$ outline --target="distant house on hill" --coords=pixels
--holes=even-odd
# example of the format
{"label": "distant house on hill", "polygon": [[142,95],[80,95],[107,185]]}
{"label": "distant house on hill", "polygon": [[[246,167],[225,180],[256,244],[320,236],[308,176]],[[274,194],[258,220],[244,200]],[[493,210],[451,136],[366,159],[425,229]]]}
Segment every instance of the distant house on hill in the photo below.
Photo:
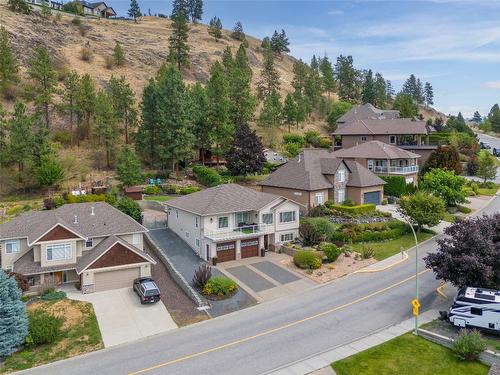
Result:
{"label": "distant house on hill", "polygon": [[61,2],[50,0],[27,0],[27,2],[35,5],[39,5],[40,6],[44,4],[48,6],[49,8],[57,10],[62,10],[63,6],[63,3]]}
{"label": "distant house on hill", "polygon": [[85,15],[91,15],[106,18],[115,17],[117,14],[112,7],[110,7],[104,2],[91,2],[80,0],[75,1],[83,5],[83,11]]}

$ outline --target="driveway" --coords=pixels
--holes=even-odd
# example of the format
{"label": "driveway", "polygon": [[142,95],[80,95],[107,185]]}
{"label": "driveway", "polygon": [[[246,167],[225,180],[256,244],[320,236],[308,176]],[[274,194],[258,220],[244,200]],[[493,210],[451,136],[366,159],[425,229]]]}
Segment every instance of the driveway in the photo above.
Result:
{"label": "driveway", "polygon": [[177,326],[171,317],[164,304],[160,302],[150,305],[141,305],[138,297],[134,292],[132,288],[126,288],[88,294],[83,294],[79,291],[72,291],[67,293],[68,298],[76,300],[86,301],[92,303],[98,322],[105,347],[113,346],[130,342],[177,328]]}
{"label": "driveway", "polygon": [[[186,281],[192,285],[192,279],[195,271],[198,269],[199,265],[206,262],[202,259],[178,236],[172,231],[167,228],[165,229],[150,230],[149,234],[158,247],[163,251]],[[240,287],[235,295],[228,299],[217,301],[207,301],[203,295],[199,294],[202,299],[205,300],[210,307],[207,311],[212,317],[223,315],[229,313],[254,305],[257,301],[246,291]],[[212,275],[223,275],[217,268],[212,267]]]}

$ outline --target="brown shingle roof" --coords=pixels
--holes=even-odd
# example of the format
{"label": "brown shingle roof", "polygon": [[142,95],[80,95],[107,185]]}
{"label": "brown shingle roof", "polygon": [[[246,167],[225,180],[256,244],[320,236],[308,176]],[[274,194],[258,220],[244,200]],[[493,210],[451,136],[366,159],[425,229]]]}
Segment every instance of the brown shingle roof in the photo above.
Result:
{"label": "brown shingle roof", "polygon": [[[31,211],[23,214],[6,223],[0,225],[0,239],[15,238],[27,238],[30,245],[55,225],[60,224],[64,226],[85,238],[104,236],[115,234],[147,232],[147,229],[127,215],[105,202],[89,202],[85,203],[66,204],[57,209],[48,211]],[[78,221],[75,225],[75,215]],[[92,216],[92,206],[94,214]]]}
{"label": "brown shingle roof", "polygon": [[356,187],[364,187],[384,185],[385,181],[380,178],[366,168],[361,165],[353,160],[343,160],[346,164],[351,172],[348,179],[347,186]]}
{"label": "brown shingle roof", "polygon": [[399,111],[395,110],[385,110],[379,109],[368,103],[367,104],[359,105],[354,106],[353,108],[343,115],[337,120],[337,123],[343,123],[350,122],[356,120],[367,119],[371,118],[376,119],[390,119],[399,118]]}
{"label": "brown shingle roof", "polygon": [[24,275],[32,275],[50,272],[76,269],[77,263],[56,265],[55,266],[41,267],[41,262],[34,262],[33,249],[30,250],[14,262],[14,272],[23,274]]}
{"label": "brown shingle roof", "polygon": [[362,119],[350,121],[339,127],[333,134],[336,135],[403,135],[426,134],[428,133],[425,121],[414,121],[410,119],[402,118],[396,118],[394,119]]}
{"label": "brown shingle roof", "polygon": [[373,140],[373,141],[364,142],[358,145],[346,149],[342,149],[334,152],[334,155],[338,157],[349,158],[361,158],[384,159],[410,159],[419,158],[420,155],[400,148],[396,146],[387,144],[380,141]]}
{"label": "brown shingle roof", "polygon": [[276,200],[285,198],[272,194],[264,193],[236,184],[225,184],[197,192],[171,200],[165,203],[169,207],[177,208],[203,216],[223,213],[248,211],[257,210]]}

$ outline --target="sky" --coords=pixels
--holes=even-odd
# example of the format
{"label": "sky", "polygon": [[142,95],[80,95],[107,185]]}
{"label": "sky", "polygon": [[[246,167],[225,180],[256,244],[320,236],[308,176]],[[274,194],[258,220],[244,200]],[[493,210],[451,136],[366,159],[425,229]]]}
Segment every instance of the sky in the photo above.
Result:
{"label": "sky", "polygon": [[[403,0],[395,1],[373,0],[330,1],[268,0],[204,0],[203,23],[207,23],[215,15],[221,19],[224,28],[231,29],[237,20],[241,21],[247,34],[260,38],[271,35],[274,31],[284,29],[289,37],[291,55],[309,62],[312,55],[327,55],[333,62],[338,55],[352,55],[356,67],[382,73],[385,78],[390,80],[397,91],[411,72],[422,80],[431,82],[434,89],[435,107],[446,114],[457,114],[460,110],[465,117],[470,117],[477,109],[484,117],[492,105],[500,100],[500,0]],[[171,0],[138,0],[142,12],[170,14]],[[112,6],[121,15],[125,15],[129,5],[128,0],[108,0],[108,5]]]}

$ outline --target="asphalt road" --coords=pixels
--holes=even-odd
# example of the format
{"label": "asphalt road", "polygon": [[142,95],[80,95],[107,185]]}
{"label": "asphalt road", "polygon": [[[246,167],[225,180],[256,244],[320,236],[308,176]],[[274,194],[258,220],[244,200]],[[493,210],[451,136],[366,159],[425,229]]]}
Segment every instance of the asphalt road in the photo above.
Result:
{"label": "asphalt road", "polygon": [[[478,133],[476,133],[480,141],[484,142],[490,145],[491,149],[487,151],[492,152],[493,147],[494,148],[500,149],[500,138],[497,138],[489,135]],[[500,167],[498,167],[496,177],[494,181],[497,183],[500,183]],[[481,180],[482,179],[476,178],[473,179],[477,180]]]}
{"label": "asphalt road", "polygon": [[[410,302],[415,294],[415,252],[411,251],[409,260],[394,268],[376,274],[355,274],[292,297],[288,297],[262,304],[230,314],[126,345],[103,350],[86,355],[40,367],[27,371],[39,374],[114,374],[232,374],[261,374],[340,345],[348,343],[371,333],[409,318],[411,314]],[[435,289],[439,284],[431,272],[427,271],[419,256],[420,288],[422,310],[447,308],[452,300],[444,300],[437,296]],[[483,213],[500,212],[500,197],[496,196]],[[422,244],[420,255],[436,249],[435,239]]]}

